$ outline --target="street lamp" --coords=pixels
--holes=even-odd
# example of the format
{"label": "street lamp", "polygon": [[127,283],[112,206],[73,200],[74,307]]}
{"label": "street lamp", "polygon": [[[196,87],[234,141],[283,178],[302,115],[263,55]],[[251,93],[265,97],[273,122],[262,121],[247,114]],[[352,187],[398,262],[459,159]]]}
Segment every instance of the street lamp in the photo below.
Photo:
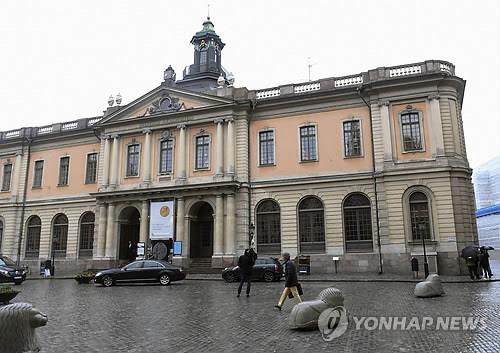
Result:
{"label": "street lamp", "polygon": [[429,275],[429,270],[426,252],[425,239],[425,224],[423,223],[419,223],[418,225],[420,236],[421,234],[423,250],[424,262],[424,271],[425,277],[426,279]]}
{"label": "street lamp", "polygon": [[251,247],[254,245],[254,241],[255,227],[253,223],[250,223],[249,228],[249,248],[253,248]]}

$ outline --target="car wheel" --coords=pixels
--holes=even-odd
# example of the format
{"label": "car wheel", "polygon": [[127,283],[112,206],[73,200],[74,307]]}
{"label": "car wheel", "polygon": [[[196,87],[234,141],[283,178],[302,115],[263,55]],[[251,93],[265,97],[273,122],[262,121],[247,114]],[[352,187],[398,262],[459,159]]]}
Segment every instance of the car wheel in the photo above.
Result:
{"label": "car wheel", "polygon": [[265,282],[270,282],[274,281],[274,275],[273,273],[268,271],[264,273],[263,278]]}
{"label": "car wheel", "polygon": [[161,276],[160,274],[159,280],[160,284],[165,286],[170,284],[171,282],[170,276],[167,274],[162,274]]}
{"label": "car wheel", "polygon": [[107,275],[103,277],[102,282],[103,286],[107,287],[111,287],[113,284],[113,280],[111,276]]}
{"label": "car wheel", "polygon": [[227,283],[231,283],[235,281],[235,275],[233,273],[229,272],[225,274],[224,279]]}

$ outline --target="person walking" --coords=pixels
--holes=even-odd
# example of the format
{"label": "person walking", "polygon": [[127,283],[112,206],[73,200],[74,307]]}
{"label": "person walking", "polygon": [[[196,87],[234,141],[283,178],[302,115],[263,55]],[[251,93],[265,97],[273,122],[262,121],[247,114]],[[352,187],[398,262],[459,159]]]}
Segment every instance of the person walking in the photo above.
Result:
{"label": "person walking", "polygon": [[482,246],[480,248],[480,265],[481,269],[480,273],[484,273],[484,277],[486,278],[490,278],[493,276],[490,265],[489,261],[489,257],[488,250],[486,247]]}
{"label": "person walking", "polygon": [[255,263],[254,257],[250,254],[248,249],[246,249],[243,255],[240,256],[238,262],[238,266],[240,269],[241,279],[239,284],[237,296],[239,299],[244,282],[247,282],[246,295],[248,298],[250,295],[252,270]]}
{"label": "person walking", "polygon": [[480,279],[480,277],[478,271],[478,257],[473,257],[471,256],[466,258],[466,265],[468,268],[471,279]]}
{"label": "person walking", "polygon": [[277,305],[274,306],[280,311],[288,295],[291,293],[296,302],[299,303],[302,301],[300,297],[298,288],[299,284],[297,276],[297,272],[295,264],[290,259],[290,253],[285,253],[283,254],[285,273],[285,280],[286,278],[285,286]]}

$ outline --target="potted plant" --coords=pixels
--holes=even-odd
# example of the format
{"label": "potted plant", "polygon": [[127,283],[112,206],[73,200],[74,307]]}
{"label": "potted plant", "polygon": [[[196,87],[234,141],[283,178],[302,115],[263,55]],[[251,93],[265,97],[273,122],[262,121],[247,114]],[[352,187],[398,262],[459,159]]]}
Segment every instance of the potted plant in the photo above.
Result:
{"label": "potted plant", "polygon": [[19,291],[18,291],[9,286],[0,286],[0,305],[3,304],[7,304],[15,297],[21,292]]}
{"label": "potted plant", "polygon": [[95,276],[95,272],[91,271],[85,271],[76,275],[75,280],[80,284],[87,284],[91,282],[94,278]]}

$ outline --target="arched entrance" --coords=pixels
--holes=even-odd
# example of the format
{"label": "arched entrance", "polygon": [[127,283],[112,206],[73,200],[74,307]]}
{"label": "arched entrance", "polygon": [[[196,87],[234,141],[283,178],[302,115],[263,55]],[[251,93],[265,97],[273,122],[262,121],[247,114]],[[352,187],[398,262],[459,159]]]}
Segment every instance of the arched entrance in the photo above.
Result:
{"label": "arched entrance", "polygon": [[213,217],[214,212],[210,204],[206,202],[198,202],[192,206],[190,213],[190,258],[210,258],[213,254],[213,228],[214,224]]}
{"label": "arched entrance", "polygon": [[137,245],[139,241],[140,223],[140,213],[135,207],[129,206],[124,209],[120,212],[119,219],[119,260],[135,260]]}

